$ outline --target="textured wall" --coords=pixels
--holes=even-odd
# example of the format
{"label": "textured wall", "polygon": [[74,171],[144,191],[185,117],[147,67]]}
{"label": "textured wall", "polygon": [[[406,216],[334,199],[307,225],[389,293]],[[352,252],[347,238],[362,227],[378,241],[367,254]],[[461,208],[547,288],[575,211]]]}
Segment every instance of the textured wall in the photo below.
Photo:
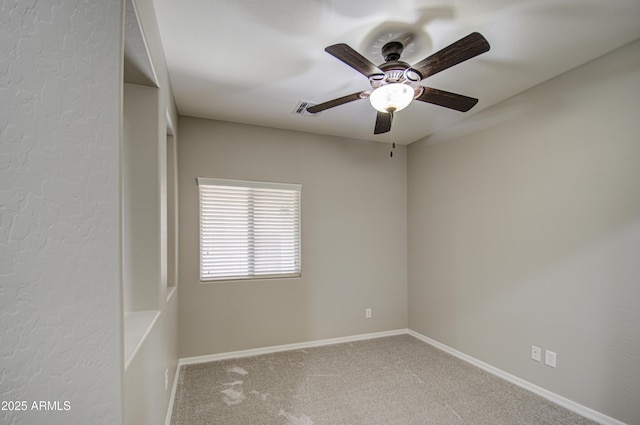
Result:
{"label": "textured wall", "polygon": [[[399,146],[393,159],[389,157],[389,146],[381,143],[365,142],[200,119],[181,117],[179,142],[180,256],[179,332],[181,357],[193,356],[396,329],[406,328],[406,148]],[[302,183],[302,277],[298,279],[268,279],[243,281],[199,283],[198,189],[195,180],[197,176],[296,183]],[[364,316],[366,306],[373,308],[373,319],[367,320]]]}
{"label": "textured wall", "polygon": [[[121,21],[122,5],[120,0],[60,0],[56,1],[2,0],[0,6],[0,203],[0,399],[4,401],[26,401],[28,411],[0,411],[0,423],[5,424],[121,424],[121,344],[119,206],[119,131],[121,68]],[[32,410],[34,400],[51,402],[47,407],[63,410]]]}
{"label": "textured wall", "polygon": [[[409,324],[410,328],[483,361],[572,400],[630,424],[640,421],[640,261],[640,70],[640,40],[471,117],[448,133],[409,146]],[[531,344],[557,352],[556,369],[530,359]]]}

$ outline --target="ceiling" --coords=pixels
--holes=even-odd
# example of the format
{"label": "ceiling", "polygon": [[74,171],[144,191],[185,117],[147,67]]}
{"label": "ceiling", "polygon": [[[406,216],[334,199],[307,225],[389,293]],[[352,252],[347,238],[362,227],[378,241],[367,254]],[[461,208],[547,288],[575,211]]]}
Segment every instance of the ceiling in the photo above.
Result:
{"label": "ceiling", "polygon": [[[604,54],[640,37],[640,0],[268,0],[153,0],[177,109],[183,115],[359,139],[408,144],[444,129],[462,119]],[[464,113],[417,101],[395,115],[392,132],[373,136],[376,112],[367,100],[359,100],[309,116],[292,114],[300,100],[318,103],[370,88],[368,79],[324,51],[325,46],[345,42],[377,65],[384,61],[379,52],[382,42],[405,30],[414,33],[414,42],[406,48],[401,60],[413,64],[472,32],[480,32],[492,46],[490,51],[423,80],[422,85],[478,98],[479,103],[468,112]]]}

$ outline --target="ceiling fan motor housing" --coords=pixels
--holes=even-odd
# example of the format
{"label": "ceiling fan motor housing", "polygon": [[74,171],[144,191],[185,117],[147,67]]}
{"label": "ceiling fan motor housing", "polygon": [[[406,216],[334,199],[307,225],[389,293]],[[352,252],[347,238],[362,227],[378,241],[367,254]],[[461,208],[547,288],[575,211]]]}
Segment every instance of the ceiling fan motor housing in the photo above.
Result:
{"label": "ceiling fan motor housing", "polygon": [[369,77],[372,87],[376,88],[389,83],[406,83],[417,82],[421,80],[420,75],[405,62],[399,61],[389,61],[379,65],[379,69],[385,73],[383,74],[375,74]]}
{"label": "ceiling fan motor housing", "polygon": [[382,55],[385,61],[389,62],[390,61],[398,61],[404,48],[403,44],[397,41],[392,41],[385,44],[382,48]]}
{"label": "ceiling fan motor housing", "polygon": [[377,76],[370,78],[373,89],[374,88],[390,83],[407,83],[420,81],[422,77],[417,71],[413,70],[409,64],[399,60],[404,47],[402,43],[398,41],[392,41],[385,44],[382,48],[381,52],[385,62],[377,67],[384,72],[384,79]]}

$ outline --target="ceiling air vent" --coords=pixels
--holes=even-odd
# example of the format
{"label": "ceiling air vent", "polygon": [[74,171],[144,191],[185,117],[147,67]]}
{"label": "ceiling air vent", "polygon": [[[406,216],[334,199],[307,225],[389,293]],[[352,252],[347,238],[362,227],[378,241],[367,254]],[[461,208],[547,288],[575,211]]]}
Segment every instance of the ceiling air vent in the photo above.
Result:
{"label": "ceiling air vent", "polygon": [[294,114],[307,116],[311,116],[318,115],[317,113],[315,114],[309,112],[305,109],[308,107],[316,105],[317,104],[309,101],[300,100],[297,104],[295,108],[292,112]]}

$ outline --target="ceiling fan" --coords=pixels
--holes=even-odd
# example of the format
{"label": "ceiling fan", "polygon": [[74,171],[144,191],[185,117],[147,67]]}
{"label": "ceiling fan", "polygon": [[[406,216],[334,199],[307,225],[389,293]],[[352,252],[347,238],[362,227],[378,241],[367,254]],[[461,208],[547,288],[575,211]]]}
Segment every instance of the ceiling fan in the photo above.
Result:
{"label": "ceiling fan", "polygon": [[354,93],[305,108],[308,112],[315,113],[360,99],[369,98],[373,107],[378,111],[374,129],[374,135],[390,131],[394,113],[408,106],[413,99],[464,112],[470,110],[479,100],[458,94],[419,85],[415,87],[411,85],[437,73],[488,51],[490,46],[486,39],[478,32],[474,32],[413,65],[400,61],[400,57],[403,50],[413,37],[409,34],[397,37],[383,46],[381,52],[385,62],[377,66],[346,44],[340,43],[326,47],[325,51],[364,75],[369,79],[372,89]]}

